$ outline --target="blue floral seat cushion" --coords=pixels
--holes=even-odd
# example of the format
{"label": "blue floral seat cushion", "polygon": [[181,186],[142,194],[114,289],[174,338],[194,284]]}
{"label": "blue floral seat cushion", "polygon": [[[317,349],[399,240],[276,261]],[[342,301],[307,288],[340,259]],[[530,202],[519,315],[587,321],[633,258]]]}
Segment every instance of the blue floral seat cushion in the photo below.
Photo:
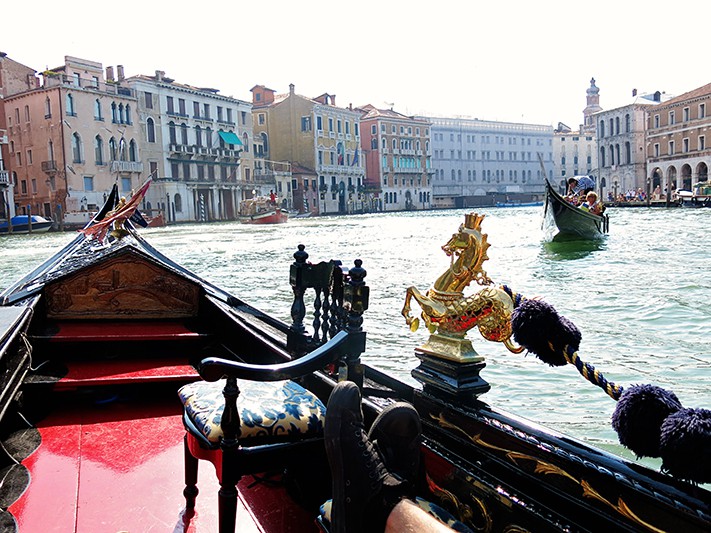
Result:
{"label": "blue floral seat cushion", "polygon": [[[241,426],[240,440],[254,438],[262,440],[266,438],[293,439],[313,437],[322,435],[326,409],[325,405],[313,394],[293,381],[259,382],[240,380],[238,384],[240,391],[238,402]],[[225,383],[225,379],[214,382],[199,381],[181,387],[178,392],[184,407],[185,416],[192,426],[211,443],[218,445],[223,433],[220,424],[224,408],[224,398],[222,393]]]}
{"label": "blue floral seat cushion", "polygon": [[[455,531],[462,533],[473,533],[471,529],[462,522],[458,520],[450,513],[440,506],[418,497],[415,500],[417,505],[435,518]],[[320,511],[318,521],[325,530],[330,530],[330,520],[332,500],[329,500],[320,506]]]}

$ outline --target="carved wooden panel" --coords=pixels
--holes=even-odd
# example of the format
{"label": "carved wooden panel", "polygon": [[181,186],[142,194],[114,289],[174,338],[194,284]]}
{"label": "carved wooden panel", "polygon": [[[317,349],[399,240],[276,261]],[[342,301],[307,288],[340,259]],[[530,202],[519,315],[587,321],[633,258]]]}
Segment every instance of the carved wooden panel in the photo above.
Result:
{"label": "carved wooden panel", "polygon": [[198,285],[141,258],[126,254],[96,265],[45,287],[45,294],[48,317],[62,319],[119,319],[148,318],[183,318],[197,315],[200,289]]}

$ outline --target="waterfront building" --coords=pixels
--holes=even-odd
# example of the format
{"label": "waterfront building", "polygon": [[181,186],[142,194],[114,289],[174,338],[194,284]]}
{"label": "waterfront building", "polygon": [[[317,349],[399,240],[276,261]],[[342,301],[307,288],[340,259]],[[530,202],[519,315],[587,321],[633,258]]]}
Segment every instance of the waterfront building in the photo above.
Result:
{"label": "waterfront building", "polygon": [[670,98],[659,91],[647,94],[639,94],[633,89],[631,103],[612,109],[598,112],[593,116],[597,126],[597,142],[599,190],[605,199],[610,191],[616,199],[619,194],[642,189],[648,198],[654,187],[647,178],[645,141],[646,121],[645,113],[653,106]]}
{"label": "waterfront building", "polygon": [[591,175],[595,178],[598,172],[596,161],[596,140],[593,133],[577,131],[573,131],[563,123],[559,123],[554,133],[553,150],[553,178],[550,182],[555,185],[559,192],[565,192],[567,188],[567,178],[578,175]]}
{"label": "waterfront building", "polygon": [[541,154],[550,178],[552,178],[553,130],[552,126],[480,120],[476,118],[459,118],[425,117],[431,124],[433,183],[434,207],[465,207],[477,205],[491,205],[498,201],[529,201],[542,199],[544,192],[544,176],[537,154]]}
{"label": "waterfront building", "polygon": [[91,219],[91,212],[100,207],[114,183],[118,183],[121,193],[127,195],[142,182],[143,164],[141,160],[139,127],[137,123],[135,92],[111,79],[104,79],[102,63],[65,55],[65,64],[43,72],[41,86],[5,97],[12,172],[16,174],[18,186],[15,191],[15,201],[21,214],[30,211],[54,218],[62,226],[82,226]]}
{"label": "waterfront building", "polygon": [[430,135],[431,123],[425,119],[406,116],[391,109],[378,109],[370,104],[359,108],[362,112],[361,120],[361,150],[365,161],[366,177],[364,191],[366,205],[369,210],[397,211],[402,210],[429,209],[432,207],[432,173]]}
{"label": "waterfront building", "polygon": [[37,87],[37,80],[35,70],[11,59],[4,53],[0,51],[0,218],[8,219],[16,214],[14,191],[17,186],[17,176],[16,172],[11,173],[10,167],[11,161],[9,151],[9,140],[5,106],[2,101],[9,96],[19,92],[25,92]]}
{"label": "waterfront building", "polygon": [[646,141],[647,163],[647,175],[650,179],[650,185],[654,190],[658,185],[662,192],[678,189],[691,190],[696,183],[708,180],[708,170],[711,163],[711,151],[707,139],[711,126],[711,84],[707,84],[661,103],[646,111],[647,134]]}
{"label": "waterfront building", "polygon": [[153,76],[139,75],[119,80],[122,87],[128,87],[137,97],[141,136],[147,169],[146,177],[151,176],[154,181],[147,194],[144,209],[149,212],[164,211],[167,222],[232,220],[237,219],[240,201],[250,197],[255,187],[251,103],[219,94],[219,89],[199,87],[177,82],[157,70]]}
{"label": "waterfront building", "polygon": [[309,205],[310,212],[316,207],[320,214],[362,211],[364,207],[358,192],[364,181],[364,168],[360,154],[360,112],[349,107],[345,108],[336,106],[335,95],[327,93],[311,98],[297,94],[294,85],[290,84],[288,93],[277,95],[275,91],[262,85],[256,85],[251,89],[252,97],[255,136],[262,136],[265,158],[272,161],[289,162],[291,169],[299,169],[299,178],[294,177],[286,194],[292,206],[296,197],[302,199],[311,197],[309,191],[304,190],[305,184],[314,173],[318,178],[318,206]]}
{"label": "waterfront building", "polygon": [[[578,175],[590,175],[596,178],[598,174],[597,159],[596,126],[594,115],[602,110],[599,104],[599,90],[593,77],[586,92],[586,106],[583,111],[583,122],[576,131],[560,122],[554,132],[553,143],[553,178],[551,182],[562,193],[567,192],[567,178]],[[596,183],[599,188],[600,183]]]}

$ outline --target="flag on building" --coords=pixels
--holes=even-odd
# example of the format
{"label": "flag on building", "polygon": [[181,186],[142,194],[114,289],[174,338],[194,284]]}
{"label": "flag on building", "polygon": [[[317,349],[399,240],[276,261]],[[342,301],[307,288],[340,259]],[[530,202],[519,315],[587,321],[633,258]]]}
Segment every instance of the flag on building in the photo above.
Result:
{"label": "flag on building", "polygon": [[352,166],[357,166],[359,163],[359,152],[358,148],[356,148],[354,153],[353,158],[351,165]]}

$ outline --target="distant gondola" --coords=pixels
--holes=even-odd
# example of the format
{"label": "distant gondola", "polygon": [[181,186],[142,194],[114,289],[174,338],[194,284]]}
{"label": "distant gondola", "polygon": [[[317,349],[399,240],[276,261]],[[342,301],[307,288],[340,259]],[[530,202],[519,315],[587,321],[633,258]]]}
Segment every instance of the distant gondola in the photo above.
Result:
{"label": "distant gondola", "polygon": [[575,206],[570,203],[556,191],[550,183],[546,179],[546,194],[545,213],[551,213],[560,234],[589,240],[602,238],[608,233],[609,225],[609,217],[606,215],[596,215]]}

